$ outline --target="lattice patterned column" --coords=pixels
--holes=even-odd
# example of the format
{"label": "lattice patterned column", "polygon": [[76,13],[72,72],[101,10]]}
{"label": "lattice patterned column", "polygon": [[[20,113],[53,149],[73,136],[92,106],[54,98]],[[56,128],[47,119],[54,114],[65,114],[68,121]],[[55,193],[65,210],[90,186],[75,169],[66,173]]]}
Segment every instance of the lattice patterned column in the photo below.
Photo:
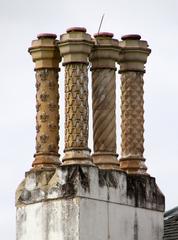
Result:
{"label": "lattice patterned column", "polygon": [[90,58],[92,65],[92,90],[93,122],[93,135],[94,149],[93,160],[95,164],[99,167],[103,169],[119,169],[119,161],[117,160],[116,147],[116,124],[115,103],[116,97],[115,90],[116,86],[115,81],[116,76],[115,75],[116,68],[115,63],[118,57],[119,48],[118,45],[118,40],[112,39],[113,35],[112,33],[104,33],[95,34],[95,45],[92,51]]}
{"label": "lattice patterned column", "polygon": [[121,80],[121,119],[122,117],[121,128],[122,132],[121,135],[122,139],[121,148],[121,154],[120,165],[121,169],[129,173],[134,174],[146,174],[147,168],[145,164],[145,160],[143,155],[144,151],[144,104],[143,93],[144,95],[143,84],[144,65],[147,60],[147,58],[151,51],[148,47],[147,41],[142,41],[140,35],[127,35],[122,37],[123,41],[119,42],[122,49],[119,61],[120,66]]}
{"label": "lattice patterned column", "polygon": [[87,67],[88,63],[88,56],[91,50],[93,43],[89,34],[87,34],[85,28],[69,28],[66,34],[61,35],[60,43],[59,46],[61,54],[63,57],[63,65],[65,65],[65,151],[64,149],[65,155],[63,159],[64,165],[76,164],[80,164],[91,165],[92,161],[90,155],[90,151],[88,147],[88,71]]}
{"label": "lattice patterned column", "polygon": [[31,49],[29,47],[29,51],[35,63],[36,79],[36,108],[37,112],[36,119],[36,150],[35,159],[32,166],[37,167],[52,167],[60,164],[59,159],[58,149],[59,135],[59,107],[58,103],[59,99],[58,86],[58,75],[60,58],[59,51],[57,45],[56,34],[38,34],[38,40],[33,40]]}

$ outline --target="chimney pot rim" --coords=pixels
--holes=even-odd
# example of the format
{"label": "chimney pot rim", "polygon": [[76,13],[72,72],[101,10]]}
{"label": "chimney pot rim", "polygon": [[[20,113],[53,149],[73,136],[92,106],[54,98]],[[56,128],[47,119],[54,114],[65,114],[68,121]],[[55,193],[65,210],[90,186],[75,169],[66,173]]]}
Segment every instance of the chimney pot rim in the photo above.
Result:
{"label": "chimney pot rim", "polygon": [[95,33],[94,35],[95,39],[97,37],[110,37],[111,38],[115,35],[113,33],[109,32],[98,32],[100,33]]}
{"label": "chimney pot rim", "polygon": [[86,28],[82,27],[70,27],[72,28],[68,28],[66,31],[67,33],[74,32],[86,32],[87,31]]}
{"label": "chimney pot rim", "polygon": [[38,40],[39,39],[44,38],[52,38],[56,39],[57,37],[57,35],[53,33],[41,33],[37,35]]}
{"label": "chimney pot rim", "polygon": [[122,36],[121,39],[124,40],[140,40],[141,38],[142,37],[138,34],[129,34]]}

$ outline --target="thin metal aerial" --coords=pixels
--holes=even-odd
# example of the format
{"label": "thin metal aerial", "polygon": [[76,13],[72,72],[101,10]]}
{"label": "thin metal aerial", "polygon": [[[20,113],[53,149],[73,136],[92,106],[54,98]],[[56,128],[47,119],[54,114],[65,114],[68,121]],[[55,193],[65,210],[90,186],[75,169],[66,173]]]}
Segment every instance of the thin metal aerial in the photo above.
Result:
{"label": "thin metal aerial", "polygon": [[105,14],[103,14],[101,19],[98,31],[98,35],[99,33],[100,32],[103,21]]}

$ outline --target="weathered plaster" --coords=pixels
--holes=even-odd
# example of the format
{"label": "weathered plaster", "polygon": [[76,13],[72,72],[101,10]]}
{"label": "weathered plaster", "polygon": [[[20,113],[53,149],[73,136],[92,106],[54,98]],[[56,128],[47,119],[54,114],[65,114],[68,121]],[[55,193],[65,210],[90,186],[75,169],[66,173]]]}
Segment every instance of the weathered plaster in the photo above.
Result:
{"label": "weathered plaster", "polygon": [[108,239],[117,240],[120,235],[120,239],[129,240],[143,240],[143,235],[145,240],[161,240],[163,228],[164,197],[155,183],[155,179],[148,176],[133,175],[127,175],[125,172],[100,170],[96,167],[75,165],[77,166],[64,166],[59,168],[47,171],[40,171],[34,170],[27,173],[25,179],[17,190],[16,198],[17,212],[17,240],[50,240],[55,240],[59,239],[64,240],[87,240],[91,239],[98,240],[110,240]]}
{"label": "weathered plaster", "polygon": [[60,168],[48,170],[40,170],[34,169],[26,173],[26,178],[19,186],[16,193],[16,205],[25,204],[29,204],[37,202],[44,201],[51,199],[64,198],[85,197],[107,201],[109,196],[110,201],[121,204],[131,205],[130,206],[162,211],[164,210],[164,197],[157,186],[154,178],[147,175],[129,175],[122,171],[100,170],[98,168],[94,167],[74,165],[75,166],[64,166]]}

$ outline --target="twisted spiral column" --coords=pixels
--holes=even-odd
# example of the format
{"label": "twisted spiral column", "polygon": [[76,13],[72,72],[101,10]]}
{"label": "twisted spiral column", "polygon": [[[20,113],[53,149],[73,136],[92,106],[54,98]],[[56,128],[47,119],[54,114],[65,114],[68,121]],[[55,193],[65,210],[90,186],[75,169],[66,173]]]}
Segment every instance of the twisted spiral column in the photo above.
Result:
{"label": "twisted spiral column", "polygon": [[116,86],[115,81],[116,77],[115,72],[116,70],[115,63],[118,53],[118,41],[113,39],[112,40],[113,34],[111,33],[100,33],[95,35],[95,46],[92,51],[90,58],[92,65],[92,95],[93,117],[93,132],[94,154],[92,155],[94,163],[100,168],[105,169],[119,169],[119,163],[117,159],[116,148],[116,124],[115,103],[116,97],[115,90]]}
{"label": "twisted spiral column", "polygon": [[86,33],[86,28],[74,28],[68,29],[66,34],[61,35],[61,37],[59,46],[61,54],[63,57],[63,64],[65,67],[65,151],[64,149],[65,154],[63,160],[63,165],[79,164],[86,165],[93,165],[88,146],[88,80],[88,71],[87,67],[88,63],[88,56],[91,50],[93,44],[90,35]]}
{"label": "twisted spiral column", "polygon": [[115,111],[115,70],[111,69],[103,69],[101,72],[101,69],[93,69],[92,76],[92,85],[93,93],[92,91],[93,103],[92,101],[93,109],[93,124],[94,152],[109,152],[116,153],[116,133],[115,128],[116,130]]}
{"label": "twisted spiral column", "polygon": [[36,65],[35,67],[36,75],[36,112],[37,110],[36,119],[36,148],[35,159],[32,165],[34,167],[51,167],[56,166],[60,164],[59,159],[58,149],[59,135],[59,107],[58,78],[59,64],[60,58],[58,49],[56,44],[57,42],[55,39],[57,35],[51,34],[38,34],[38,40],[34,40],[32,43],[32,47],[28,49],[31,54]]}
{"label": "twisted spiral column", "polygon": [[122,138],[121,147],[121,154],[120,165],[121,169],[131,174],[146,174],[147,168],[145,164],[145,160],[143,155],[144,151],[144,101],[143,97],[144,91],[143,86],[144,84],[143,75],[145,71],[144,68],[144,64],[146,63],[147,57],[150,53],[150,49],[149,49],[146,41],[140,41],[141,37],[138,35],[127,35],[122,38],[122,42],[119,43],[122,48],[120,58],[119,60],[121,77],[121,140]]}

